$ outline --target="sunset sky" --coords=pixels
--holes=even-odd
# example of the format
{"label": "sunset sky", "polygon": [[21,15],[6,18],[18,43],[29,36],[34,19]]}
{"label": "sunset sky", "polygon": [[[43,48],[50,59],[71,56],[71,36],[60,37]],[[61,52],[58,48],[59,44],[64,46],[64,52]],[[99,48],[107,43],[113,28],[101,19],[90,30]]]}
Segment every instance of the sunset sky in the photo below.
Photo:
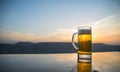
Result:
{"label": "sunset sky", "polygon": [[102,43],[111,44],[120,45],[120,0],[0,0],[0,43],[15,43],[21,41],[40,42],[71,42],[72,33],[77,32],[77,27],[82,26],[92,26],[93,43]]}

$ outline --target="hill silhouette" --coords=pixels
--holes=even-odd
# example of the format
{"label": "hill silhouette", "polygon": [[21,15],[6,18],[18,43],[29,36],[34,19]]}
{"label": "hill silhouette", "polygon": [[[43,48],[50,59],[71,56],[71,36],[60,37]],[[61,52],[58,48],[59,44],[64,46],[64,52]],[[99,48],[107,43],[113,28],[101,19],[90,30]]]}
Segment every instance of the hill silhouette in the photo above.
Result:
{"label": "hill silhouette", "polygon": [[[19,42],[15,44],[0,44],[0,54],[39,54],[54,53],[75,53],[78,51],[74,49],[71,43],[63,42],[42,42],[38,43],[26,42]],[[92,51],[95,52],[99,52],[114,51],[120,51],[120,45],[115,46],[117,45],[110,45],[99,43],[93,43],[92,47]]]}

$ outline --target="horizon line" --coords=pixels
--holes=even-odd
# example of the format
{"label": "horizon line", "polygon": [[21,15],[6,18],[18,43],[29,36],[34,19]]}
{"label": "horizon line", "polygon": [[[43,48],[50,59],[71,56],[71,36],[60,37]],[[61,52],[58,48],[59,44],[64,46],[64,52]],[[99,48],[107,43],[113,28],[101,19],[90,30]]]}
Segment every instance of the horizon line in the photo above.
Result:
{"label": "horizon line", "polygon": [[[0,41],[0,44],[16,44],[21,42],[22,43],[71,43],[72,46],[72,42],[35,42],[23,41],[18,41],[20,42],[8,43],[1,43]],[[120,46],[120,44],[109,44],[97,42],[93,42],[92,44],[102,44],[111,45],[115,45],[118,46],[116,45]]]}

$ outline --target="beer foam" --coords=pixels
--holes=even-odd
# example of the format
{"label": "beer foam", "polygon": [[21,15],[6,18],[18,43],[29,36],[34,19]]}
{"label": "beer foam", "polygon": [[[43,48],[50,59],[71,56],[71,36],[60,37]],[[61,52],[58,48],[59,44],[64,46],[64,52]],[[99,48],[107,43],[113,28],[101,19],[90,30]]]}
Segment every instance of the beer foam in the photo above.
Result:
{"label": "beer foam", "polygon": [[82,29],[78,31],[78,34],[91,34],[91,30],[89,29]]}

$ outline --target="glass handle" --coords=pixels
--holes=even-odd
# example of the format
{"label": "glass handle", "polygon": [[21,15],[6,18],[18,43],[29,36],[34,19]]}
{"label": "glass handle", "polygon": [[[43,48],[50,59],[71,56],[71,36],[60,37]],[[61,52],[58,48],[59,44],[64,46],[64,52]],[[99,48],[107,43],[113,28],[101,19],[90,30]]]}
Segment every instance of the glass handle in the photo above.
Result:
{"label": "glass handle", "polygon": [[75,35],[79,34],[77,32],[73,34],[72,37],[72,44],[75,49],[78,50],[78,48],[75,44],[75,38],[74,40]]}

